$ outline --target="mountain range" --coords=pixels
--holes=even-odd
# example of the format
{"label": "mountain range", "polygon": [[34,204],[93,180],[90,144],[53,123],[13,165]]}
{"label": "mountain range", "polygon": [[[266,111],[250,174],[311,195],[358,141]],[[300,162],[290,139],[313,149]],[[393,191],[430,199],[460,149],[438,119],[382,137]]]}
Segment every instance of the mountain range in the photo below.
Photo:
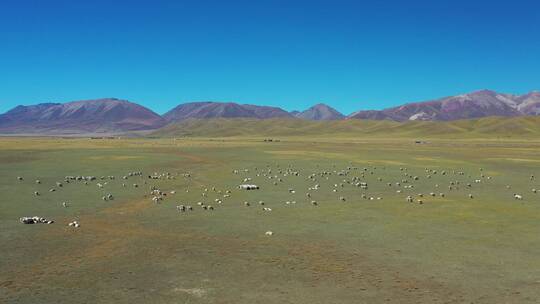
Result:
{"label": "mountain range", "polygon": [[540,92],[532,92],[522,95],[503,94],[488,90],[482,90],[466,94],[442,98],[430,101],[410,103],[403,105],[382,110],[360,111],[349,115],[348,118],[361,119],[369,119],[380,120],[385,119],[397,121],[417,120],[430,121],[449,121],[453,120],[479,118],[490,116],[502,116],[507,117],[533,115],[540,115]]}
{"label": "mountain range", "polygon": [[80,134],[103,133],[120,133],[158,129],[170,124],[177,124],[187,120],[198,119],[227,118],[262,119],[294,119],[318,121],[352,119],[385,120],[400,122],[409,121],[449,121],[496,116],[508,117],[540,115],[540,92],[535,91],[521,95],[506,94],[488,90],[481,90],[476,92],[421,102],[415,102],[381,110],[371,110],[359,111],[346,116],[329,106],[321,103],[315,105],[306,110],[289,112],[277,107],[255,105],[230,102],[194,102],[181,104],[161,116],[147,108],[128,101],[112,98],[76,101],[65,103],[44,103],[27,106],[18,106],[0,115],[0,134]]}

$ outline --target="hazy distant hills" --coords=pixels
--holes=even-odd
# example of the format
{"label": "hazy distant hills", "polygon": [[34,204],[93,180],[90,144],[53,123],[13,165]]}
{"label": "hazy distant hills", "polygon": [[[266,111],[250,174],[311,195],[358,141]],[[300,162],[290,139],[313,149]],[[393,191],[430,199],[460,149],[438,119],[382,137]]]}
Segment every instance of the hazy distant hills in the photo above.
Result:
{"label": "hazy distant hills", "polygon": [[68,134],[73,133],[110,133],[156,129],[164,126],[166,122],[162,117],[148,109],[137,104],[122,100],[109,98],[105,99],[89,100],[70,102],[62,104],[58,103],[46,103],[29,106],[18,106],[4,114],[0,115],[0,133],[6,133]]}
{"label": "hazy distant hills", "polygon": [[[278,119],[297,122],[298,126],[306,126],[301,121],[326,121],[377,120],[398,122],[417,121],[443,121],[447,122],[466,119],[476,119],[486,117],[515,117],[540,115],[540,92],[533,92],[522,95],[503,94],[488,90],[484,90],[422,102],[416,102],[381,110],[358,111],[346,117],[328,105],[317,104],[303,111],[288,112],[278,107],[242,104],[231,102],[194,102],[181,104],[161,116],[147,108],[131,102],[112,98],[77,101],[65,103],[45,103],[27,106],[18,106],[0,116],[0,134],[70,134],[115,133],[155,130],[171,124],[177,124],[192,120],[225,119],[269,120],[274,122]],[[265,125],[270,129],[274,129],[266,122],[259,125]],[[227,124],[220,127],[232,127],[231,122]],[[515,131],[526,122],[521,121]],[[527,121],[527,126],[537,121]],[[455,124],[446,127],[455,129]],[[194,127],[190,121],[189,127]],[[216,124],[213,122],[206,125]]]}
{"label": "hazy distant hills", "polygon": [[492,116],[503,116],[508,117],[528,115],[536,115],[540,114],[540,92],[533,92],[523,95],[519,95],[503,94],[488,90],[483,90],[476,92],[429,101],[423,102],[411,103],[382,110],[361,111],[351,114],[348,118],[359,119],[372,119],[379,120],[384,119],[398,121],[416,120],[427,121],[449,121],[453,120],[477,118]]}

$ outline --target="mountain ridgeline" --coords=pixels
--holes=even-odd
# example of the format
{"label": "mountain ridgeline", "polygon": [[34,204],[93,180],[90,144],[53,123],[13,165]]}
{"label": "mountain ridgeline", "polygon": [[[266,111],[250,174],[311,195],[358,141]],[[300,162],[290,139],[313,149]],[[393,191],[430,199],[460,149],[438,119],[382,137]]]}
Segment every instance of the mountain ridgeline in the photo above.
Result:
{"label": "mountain ridgeline", "polygon": [[[401,123],[409,121],[437,121],[448,122],[489,117],[515,117],[540,115],[540,91],[521,95],[504,94],[488,90],[483,90],[470,93],[421,102],[415,102],[380,110],[369,110],[359,111],[346,116],[326,104],[319,103],[303,111],[295,111],[289,112],[277,107],[227,102],[194,102],[181,104],[161,116],[149,109],[129,101],[112,98],[76,101],[65,103],[44,103],[26,106],[18,106],[0,116],[0,134],[36,134],[40,135],[75,134],[122,134],[141,131],[150,132],[163,128],[154,134],[171,134],[172,130],[179,134],[191,133],[177,130],[181,126],[188,129],[204,124],[218,128],[236,128],[235,124],[221,121],[236,120],[240,123],[251,124],[260,120],[259,125],[265,125],[268,130],[275,130],[269,123],[287,122],[283,127],[291,126],[295,127],[326,128],[331,125],[341,125],[336,121],[376,120],[385,121],[384,125],[387,130],[395,123]],[[536,120],[517,120],[517,125],[535,129]],[[456,130],[455,125],[449,123],[446,127]],[[195,124],[193,120],[203,120]],[[407,128],[416,124],[406,124]],[[457,128],[463,132],[467,129]],[[400,128],[406,128],[402,123]],[[236,133],[232,131],[224,133]]]}
{"label": "mountain ridgeline", "polygon": [[258,119],[281,118],[290,118],[293,116],[286,111],[276,107],[262,106],[244,104],[240,104],[229,102],[224,103],[218,102],[193,102],[189,103],[181,104],[163,115],[164,119],[170,122],[177,122],[188,119],[228,118],[254,118]]}
{"label": "mountain ridgeline", "polygon": [[488,90],[484,90],[466,94],[442,98],[430,101],[411,103],[378,111],[361,111],[351,114],[348,118],[361,119],[365,119],[403,121],[411,120],[434,121],[450,121],[454,120],[478,118],[490,116],[499,116],[508,117],[534,115],[540,114],[540,92],[533,92],[522,95],[503,94]]}

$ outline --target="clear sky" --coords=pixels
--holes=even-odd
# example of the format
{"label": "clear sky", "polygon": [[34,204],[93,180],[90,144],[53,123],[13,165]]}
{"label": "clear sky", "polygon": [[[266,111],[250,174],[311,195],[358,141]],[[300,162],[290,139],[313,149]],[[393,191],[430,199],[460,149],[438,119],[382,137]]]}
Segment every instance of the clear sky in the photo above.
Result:
{"label": "clear sky", "polygon": [[182,102],[207,100],[272,105],[289,110],[306,108],[318,102],[324,102],[347,114],[360,109],[379,109],[407,102],[424,100],[487,88],[507,93],[521,93],[540,89],[540,1],[461,1],[414,1],[329,1],[201,0],[186,1],[52,0],[0,0],[0,114],[19,104],[33,104],[41,102],[58,102],[105,97],[116,97],[136,102],[162,113]]}

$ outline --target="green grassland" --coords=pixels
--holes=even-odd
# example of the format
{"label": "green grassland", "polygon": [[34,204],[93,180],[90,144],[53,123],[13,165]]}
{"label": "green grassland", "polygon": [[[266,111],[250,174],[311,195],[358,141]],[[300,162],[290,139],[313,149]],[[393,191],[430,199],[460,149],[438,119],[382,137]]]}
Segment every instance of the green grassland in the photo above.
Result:
{"label": "green grassland", "polygon": [[355,119],[331,121],[312,121],[297,119],[270,119],[266,120],[246,119],[216,119],[188,120],[167,126],[153,133],[154,136],[163,137],[223,137],[246,136],[299,136],[354,138],[361,137],[408,138],[413,137],[454,139],[509,139],[538,138],[540,134],[540,117],[532,116],[525,117],[489,117],[477,119],[442,122],[420,121],[397,122],[385,120],[361,120]]}
{"label": "green grassland", "polygon": [[[391,122],[330,122],[321,136],[310,137],[321,124],[294,120],[277,126],[270,121],[261,122],[213,120],[204,125],[195,120],[160,131],[159,135],[208,137],[110,139],[0,138],[0,302],[5,303],[538,303],[540,299],[540,194],[532,193],[533,188],[540,189],[540,143],[532,135],[539,131],[533,122],[527,139],[520,139],[508,128],[509,122],[521,130],[530,120],[485,121],[455,122],[448,138],[440,135],[444,128],[398,128]],[[62,188],[54,185],[68,175],[94,175],[98,180],[85,185],[81,182],[64,183]],[[18,217],[35,215],[55,219],[55,224],[22,225]],[[149,193],[152,185],[170,193],[160,204],[154,204]],[[247,176],[262,189],[245,192],[236,188]],[[486,136],[483,140],[474,140],[482,134],[480,125],[509,137]],[[370,185],[365,191],[348,183],[354,176]],[[170,172],[175,179],[147,179],[153,173]],[[195,206],[192,212],[181,213],[175,209],[180,203]],[[195,204],[200,201],[215,206],[214,211],[205,211]],[[324,171],[333,173],[313,181],[307,176]],[[121,178],[131,171],[144,171],[143,177]],[[414,137],[434,138],[426,144],[414,144]],[[265,136],[279,136],[280,142],[263,142]],[[77,219],[82,225],[76,230],[66,224]],[[269,169],[283,181],[262,175]],[[460,181],[459,189],[448,190],[451,181]],[[116,197],[111,202],[100,199],[109,192]],[[414,203],[405,202],[407,194],[415,197]],[[99,180],[100,176],[115,176],[115,180]],[[382,200],[362,199],[362,193],[374,197]],[[523,194],[523,200],[514,200],[513,193]],[[463,131],[474,124],[474,135]],[[262,211],[261,200],[273,211]],[[223,198],[225,189],[232,192],[229,198]],[[283,175],[287,169],[300,173]],[[342,170],[349,171],[345,177],[337,174]],[[421,192],[423,204],[415,202]],[[320,190],[307,190],[319,183]],[[215,198],[222,198],[223,204],[215,204]],[[64,200],[70,203],[68,208],[61,207]],[[420,177],[417,181],[403,174]],[[404,178],[410,182],[397,186]],[[98,189],[97,182],[108,183]],[[43,194],[36,198],[34,190]],[[316,199],[318,207],[309,203]]]}

